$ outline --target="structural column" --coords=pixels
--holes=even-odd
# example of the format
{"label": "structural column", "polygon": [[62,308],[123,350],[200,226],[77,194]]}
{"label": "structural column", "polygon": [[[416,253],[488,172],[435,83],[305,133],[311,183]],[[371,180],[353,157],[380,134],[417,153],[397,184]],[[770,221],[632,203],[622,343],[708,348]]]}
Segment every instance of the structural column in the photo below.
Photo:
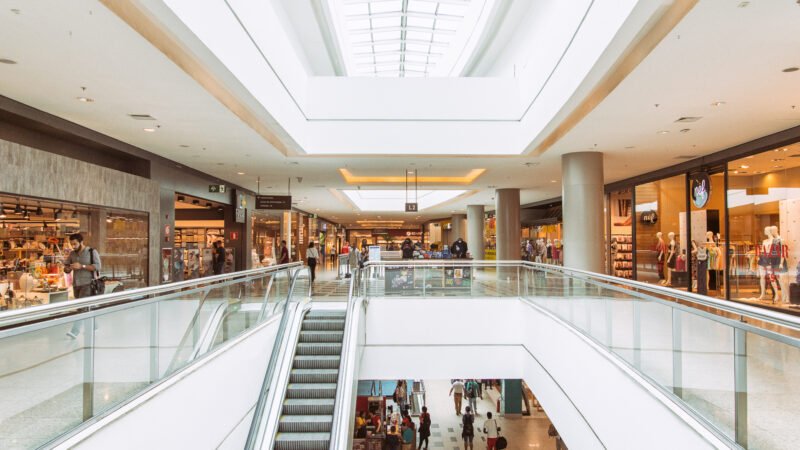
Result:
{"label": "structural column", "polygon": [[484,205],[467,205],[467,235],[466,239],[469,251],[474,260],[481,260],[485,259],[484,244]]}
{"label": "structural column", "polygon": [[521,224],[520,221],[520,190],[515,188],[496,190],[496,232],[497,260],[520,260],[520,255]]}
{"label": "structural column", "polygon": [[[291,224],[292,226],[292,213],[289,211],[284,211],[283,214],[281,224],[281,240],[285,240],[287,244],[287,248],[290,253],[290,261],[293,260],[291,252],[292,241],[291,237],[292,233]],[[276,248],[276,260],[280,260],[280,256],[281,248],[280,243],[277,243]]]}
{"label": "structural column", "polygon": [[449,236],[449,240],[448,244],[452,245],[459,237],[465,240],[467,239],[466,234],[466,226],[467,216],[464,214],[453,214],[451,218],[451,230]]}
{"label": "structural column", "polygon": [[579,152],[562,155],[563,192],[562,197],[564,229],[563,243],[564,247],[564,265],[568,267],[600,273],[604,272],[603,262],[604,230],[603,224],[604,210],[604,193],[603,154],[598,152]]}

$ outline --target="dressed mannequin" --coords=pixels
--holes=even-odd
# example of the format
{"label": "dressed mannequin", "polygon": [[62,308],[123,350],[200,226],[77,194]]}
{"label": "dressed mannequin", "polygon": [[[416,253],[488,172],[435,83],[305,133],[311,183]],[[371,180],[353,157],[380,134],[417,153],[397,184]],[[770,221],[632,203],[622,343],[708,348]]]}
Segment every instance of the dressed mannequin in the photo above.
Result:
{"label": "dressed mannequin", "polygon": [[779,233],[779,228],[776,226],[772,226],[770,230],[772,235],[775,249],[777,252],[777,256],[772,257],[773,267],[773,272],[776,277],[781,293],[780,301],[775,303],[785,302],[789,293],[790,278],[788,274],[788,246],[784,244]]}
{"label": "dressed mannequin", "polygon": [[[708,256],[706,267],[706,271],[711,272],[716,270],[717,260],[719,256],[714,238],[714,233],[711,231],[706,231],[706,239],[705,246],[707,250]],[[710,273],[706,275],[706,292],[708,291],[712,274]],[[713,276],[715,283],[715,289],[719,288],[718,274],[715,272]]]}
{"label": "dressed mannequin", "polygon": [[772,234],[772,227],[769,226],[764,229],[765,238],[757,249],[759,277],[760,283],[760,295],[758,300],[763,300],[766,293],[766,285],[767,279],[772,286],[775,296],[772,302],[779,302],[780,293],[778,284],[774,274],[771,254],[779,255],[780,252],[773,247],[775,243]]}
{"label": "dressed mannequin", "polygon": [[657,257],[657,270],[660,281],[665,279],[665,260],[666,246],[662,237],[663,235],[661,231],[656,233],[657,242],[655,250]]}
{"label": "dressed mannequin", "polygon": [[675,239],[675,232],[669,232],[668,237],[669,243],[667,247],[666,267],[666,278],[663,283],[666,286],[671,286],[672,272],[675,268],[678,248]]}

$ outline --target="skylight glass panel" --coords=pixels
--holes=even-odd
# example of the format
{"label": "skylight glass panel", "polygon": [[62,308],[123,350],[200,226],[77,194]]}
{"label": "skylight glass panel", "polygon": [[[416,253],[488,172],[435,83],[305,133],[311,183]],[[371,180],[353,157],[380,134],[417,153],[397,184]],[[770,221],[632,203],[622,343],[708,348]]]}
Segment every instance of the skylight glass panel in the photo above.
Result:
{"label": "skylight glass panel", "polygon": [[456,31],[458,28],[459,24],[458,22],[450,21],[437,20],[435,25],[435,29],[438,30]]}
{"label": "skylight glass panel", "polygon": [[380,28],[397,27],[401,26],[401,17],[389,17],[387,18],[374,18],[371,20],[372,24],[372,28]]}
{"label": "skylight glass panel", "polygon": [[[464,16],[468,10],[468,6],[451,3],[439,2],[437,10],[437,14],[452,15]],[[471,2],[474,3],[482,3],[480,2]]]}
{"label": "skylight glass panel", "polygon": [[412,26],[423,28],[433,28],[434,24],[434,19],[429,18],[415,17],[407,17],[407,25]]}
{"label": "skylight glass panel", "polygon": [[409,0],[408,9],[410,11],[421,12],[434,13],[436,10],[438,2],[434,2],[414,0]]}
{"label": "skylight glass panel", "polygon": [[396,43],[398,44],[387,44],[375,45],[374,48],[374,52],[378,53],[379,52],[396,51],[400,51],[401,47],[400,43]]}
{"label": "skylight glass panel", "polygon": [[431,41],[433,34],[432,32],[408,31],[406,35],[406,40],[410,40]]}
{"label": "skylight glass panel", "polygon": [[409,62],[425,63],[428,62],[428,56],[419,55],[413,54],[406,54],[405,56],[405,60]]}
{"label": "skylight glass panel", "polygon": [[350,20],[346,23],[349,30],[355,30],[368,29],[372,26],[369,19],[361,19],[357,20]]}
{"label": "skylight glass panel", "polygon": [[369,10],[368,3],[364,2],[366,3],[346,4],[344,5],[343,12],[346,16],[349,16],[363,14],[368,14]]}
{"label": "skylight glass panel", "polygon": [[401,11],[403,0],[398,0],[396,1],[390,1],[370,2],[370,9],[372,14],[384,12]]}
{"label": "skylight glass panel", "polygon": [[406,49],[407,51],[411,51],[423,53],[428,53],[430,46],[422,44],[411,43],[407,43],[406,45]]}

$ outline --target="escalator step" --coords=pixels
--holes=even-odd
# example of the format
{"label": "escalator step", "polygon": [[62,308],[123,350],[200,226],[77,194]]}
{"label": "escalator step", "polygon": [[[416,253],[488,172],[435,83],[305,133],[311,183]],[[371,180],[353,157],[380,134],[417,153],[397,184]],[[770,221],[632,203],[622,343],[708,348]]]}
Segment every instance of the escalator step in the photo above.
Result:
{"label": "escalator step", "polygon": [[330,432],[332,425],[332,415],[289,415],[287,416],[281,416],[278,431],[285,433],[303,433],[326,432]]}
{"label": "escalator step", "polygon": [[345,318],[346,312],[342,310],[341,311],[325,310],[312,310],[306,314],[305,318],[321,320],[321,319],[342,320]]}
{"label": "escalator step", "polygon": [[331,399],[335,398],[336,390],[336,383],[289,383],[286,393],[286,399]]}
{"label": "escalator step", "polygon": [[290,377],[290,383],[336,383],[338,379],[338,369],[292,369]]}
{"label": "escalator step", "polygon": [[334,411],[334,399],[288,399],[284,401],[283,406],[282,413],[286,415],[332,415]]}
{"label": "escalator step", "polygon": [[302,331],[300,334],[299,342],[304,343],[321,343],[325,342],[332,343],[341,343],[343,340],[343,331]]}
{"label": "escalator step", "polygon": [[340,355],[296,355],[293,364],[293,368],[298,369],[338,369],[340,365]]}
{"label": "escalator step", "polygon": [[330,433],[277,433],[274,448],[276,450],[328,450],[330,441]]}
{"label": "escalator step", "polygon": [[315,320],[303,319],[301,331],[344,331],[345,320]]}
{"label": "escalator step", "polygon": [[342,343],[298,343],[295,354],[303,356],[324,355],[341,355]]}

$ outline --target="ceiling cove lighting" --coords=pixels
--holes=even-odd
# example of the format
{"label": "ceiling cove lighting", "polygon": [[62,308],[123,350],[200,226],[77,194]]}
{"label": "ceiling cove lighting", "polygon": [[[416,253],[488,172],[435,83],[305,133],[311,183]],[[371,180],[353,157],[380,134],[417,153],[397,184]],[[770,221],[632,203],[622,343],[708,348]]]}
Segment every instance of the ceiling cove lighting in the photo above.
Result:
{"label": "ceiling cove lighting", "polygon": [[[346,168],[340,168],[339,171],[345,181],[349,184],[396,184],[405,182],[405,176],[359,176],[355,175]],[[418,176],[417,180],[419,184],[428,183],[462,184],[467,185],[472,183],[481,175],[486,172],[486,169],[480,168],[471,170],[463,176]],[[413,174],[413,171],[408,171],[409,174]]]}
{"label": "ceiling cove lighting", "polygon": [[[360,211],[404,212],[407,199],[407,192],[404,190],[362,190],[343,190],[342,192]],[[466,190],[418,190],[417,197],[418,209],[421,211],[441,204],[451,200],[467,192]]]}

